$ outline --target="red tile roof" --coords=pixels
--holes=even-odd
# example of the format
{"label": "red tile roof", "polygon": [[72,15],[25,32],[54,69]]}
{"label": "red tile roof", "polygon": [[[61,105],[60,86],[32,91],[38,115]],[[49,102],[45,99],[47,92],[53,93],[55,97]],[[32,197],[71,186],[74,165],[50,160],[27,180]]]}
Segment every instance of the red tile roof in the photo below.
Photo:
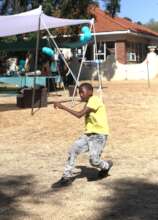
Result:
{"label": "red tile roof", "polygon": [[95,16],[95,26],[96,32],[104,32],[121,31],[125,31],[129,30],[134,32],[139,33],[151,35],[157,37],[158,37],[158,32],[152,30],[144,26],[130,21],[124,18],[119,17],[115,17],[113,18],[107,13],[103,11],[99,8],[95,6],[91,6],[90,9],[90,13]]}

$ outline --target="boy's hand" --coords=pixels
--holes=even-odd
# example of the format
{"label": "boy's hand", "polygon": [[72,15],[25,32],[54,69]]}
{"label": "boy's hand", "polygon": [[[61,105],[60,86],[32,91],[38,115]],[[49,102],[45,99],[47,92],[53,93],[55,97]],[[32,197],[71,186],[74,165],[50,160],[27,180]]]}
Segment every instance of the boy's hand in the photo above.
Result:
{"label": "boy's hand", "polygon": [[60,108],[58,109],[63,109],[63,105],[59,102],[54,102],[54,107],[55,109]]}

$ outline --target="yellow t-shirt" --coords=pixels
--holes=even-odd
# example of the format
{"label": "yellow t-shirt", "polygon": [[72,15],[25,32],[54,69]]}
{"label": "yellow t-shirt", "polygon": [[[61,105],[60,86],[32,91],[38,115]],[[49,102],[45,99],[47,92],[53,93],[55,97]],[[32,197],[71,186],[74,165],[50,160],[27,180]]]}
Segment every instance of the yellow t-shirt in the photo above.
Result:
{"label": "yellow t-shirt", "polygon": [[88,107],[95,110],[95,112],[90,112],[90,114],[86,115],[85,120],[86,133],[91,133],[104,134],[108,135],[109,133],[109,128],[107,118],[107,114],[105,106],[100,98],[96,96],[91,96],[88,101],[87,103],[87,107]]}

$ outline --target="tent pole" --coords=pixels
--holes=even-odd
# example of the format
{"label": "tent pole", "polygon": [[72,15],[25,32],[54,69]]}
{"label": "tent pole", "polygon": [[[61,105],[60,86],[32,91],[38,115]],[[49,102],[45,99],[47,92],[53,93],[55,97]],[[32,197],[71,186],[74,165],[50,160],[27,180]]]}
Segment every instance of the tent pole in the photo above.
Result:
{"label": "tent pole", "polygon": [[35,90],[36,78],[38,65],[38,61],[39,47],[40,32],[41,19],[41,15],[40,13],[38,24],[38,28],[36,42],[36,49],[35,60],[35,64],[34,71],[35,69],[34,75],[35,73],[34,77],[33,84],[32,101],[32,105],[31,114],[32,115],[34,114],[33,110],[34,111],[35,94]]}
{"label": "tent pole", "polygon": [[147,61],[147,78],[148,84],[148,88],[150,88],[150,77],[149,70],[148,59]]}
{"label": "tent pole", "polygon": [[[81,72],[83,65],[83,64],[85,57],[88,45],[88,42],[85,46],[82,59],[79,70],[76,82],[73,93],[72,100],[72,105],[74,103],[75,95],[77,88],[77,87],[79,84],[79,80]],[[93,25],[94,21],[94,19],[91,24],[90,30],[92,31],[92,28],[94,24]]]}
{"label": "tent pole", "polygon": [[[55,46],[59,54],[61,54],[61,52],[53,37],[50,32],[43,20],[42,21],[42,22],[45,26],[48,33],[50,37],[50,38]],[[63,60],[66,66],[70,72],[72,76],[76,83],[76,78],[70,68],[66,60],[65,61],[65,57]]]}
{"label": "tent pole", "polygon": [[[97,55],[97,65],[98,77],[99,85],[99,89],[102,89],[102,78],[100,70],[100,66],[98,54]],[[97,41],[96,36],[95,25],[93,24],[94,35],[95,47],[95,52],[96,54],[98,49],[97,46]]]}

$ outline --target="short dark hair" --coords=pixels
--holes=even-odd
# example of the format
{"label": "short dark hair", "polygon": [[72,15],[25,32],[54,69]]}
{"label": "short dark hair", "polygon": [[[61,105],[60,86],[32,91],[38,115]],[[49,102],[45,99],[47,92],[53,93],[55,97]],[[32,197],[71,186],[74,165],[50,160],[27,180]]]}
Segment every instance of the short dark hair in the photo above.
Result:
{"label": "short dark hair", "polygon": [[80,91],[83,87],[87,89],[88,90],[93,92],[93,88],[91,84],[89,83],[82,83],[79,87],[79,89]]}

